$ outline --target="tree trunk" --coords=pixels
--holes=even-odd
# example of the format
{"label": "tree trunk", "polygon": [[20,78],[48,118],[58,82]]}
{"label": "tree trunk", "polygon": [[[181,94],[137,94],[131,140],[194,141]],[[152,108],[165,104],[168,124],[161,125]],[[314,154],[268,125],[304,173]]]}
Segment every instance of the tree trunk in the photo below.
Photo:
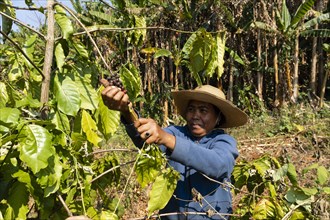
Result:
{"label": "tree trunk", "polygon": [[[54,8],[53,10],[54,4],[54,0],[48,0],[47,5],[47,32],[45,54],[43,70],[43,74],[44,76],[41,87],[41,93],[40,102],[44,104],[48,102],[49,98],[49,94],[51,70],[53,60],[54,46],[55,39],[54,36],[55,25]],[[42,109],[41,115],[43,119],[46,119],[48,115],[48,110],[49,109],[44,106],[43,111]]]}
{"label": "tree trunk", "polygon": [[274,106],[277,107],[278,107],[280,103],[279,98],[279,78],[278,61],[278,55],[277,44],[277,40],[276,35],[273,40],[273,43],[275,47],[274,50],[273,64],[274,70],[274,81],[275,85],[274,98]]}
{"label": "tree trunk", "polygon": [[260,101],[264,100],[263,99],[263,74],[261,70],[261,64],[262,56],[261,58],[262,42],[261,37],[260,30],[258,30],[257,37],[257,51],[258,69],[259,69],[257,75],[257,82],[258,96]]}
{"label": "tree trunk", "polygon": [[293,82],[293,95],[294,96],[290,97],[293,102],[296,103],[297,101],[299,89],[299,84],[298,80],[299,74],[299,35],[298,33],[295,39],[294,55],[293,60],[294,58],[294,65]]}
{"label": "tree trunk", "polygon": [[233,68],[234,70],[233,65],[233,59],[234,58],[230,57],[229,75],[229,83],[227,95],[227,99],[232,102],[233,102],[233,89],[234,81]]}
{"label": "tree trunk", "polygon": [[[312,41],[312,56],[311,65],[310,82],[310,92],[316,95],[316,81],[317,59],[317,37],[314,37]],[[315,25],[315,29],[318,29],[318,25]]]}

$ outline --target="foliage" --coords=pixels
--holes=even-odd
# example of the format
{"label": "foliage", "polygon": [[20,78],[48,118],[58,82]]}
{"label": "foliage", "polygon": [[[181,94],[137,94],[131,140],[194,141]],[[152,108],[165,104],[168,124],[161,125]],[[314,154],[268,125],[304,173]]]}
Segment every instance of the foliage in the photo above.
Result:
{"label": "foliage", "polygon": [[264,154],[264,156],[251,162],[242,162],[236,165],[233,172],[233,180],[235,188],[234,192],[237,193],[245,187],[247,191],[240,200],[238,208],[235,212],[241,216],[240,219],[248,219],[252,217],[254,219],[293,219],[310,218],[313,214],[312,205],[315,201],[315,198],[323,195],[321,194],[329,194],[329,186],[327,188],[329,172],[324,166],[315,164],[305,169],[303,174],[313,169],[317,169],[317,178],[313,186],[307,187],[300,186],[301,179],[299,177],[293,164],[289,162],[282,164],[275,158]]}
{"label": "foliage", "polygon": [[[111,192],[121,190],[122,166],[126,165],[115,152],[101,158],[94,155],[95,150],[109,148],[108,143],[113,142],[119,125],[119,113],[111,111],[103,104],[100,94],[101,88],[97,80],[104,75],[118,73],[134,105],[138,108],[139,102],[150,104],[140,111],[162,121],[162,104],[159,100],[169,101],[169,92],[173,87],[184,88],[196,84],[206,84],[214,75],[217,82],[225,81],[229,67],[235,69],[237,105],[253,116],[260,116],[260,120],[264,120],[263,102],[267,102],[271,97],[264,101],[258,100],[252,81],[256,68],[251,67],[254,63],[249,60],[249,55],[255,52],[253,34],[247,28],[250,23],[254,27],[275,33],[280,37],[284,52],[291,50],[293,38],[297,32],[304,36],[329,37],[329,29],[313,30],[314,25],[329,21],[329,13],[319,14],[311,10],[315,0],[304,1],[292,18],[285,0],[277,14],[277,27],[258,21],[252,23],[252,2],[241,4],[212,1],[112,1],[113,5],[108,6],[102,1],[71,1],[75,12],[69,15],[67,9],[56,3],[54,8],[56,26],[54,59],[52,63],[45,63],[45,27],[40,28],[41,33],[22,25],[22,29],[16,33],[11,30],[15,11],[10,0],[0,0],[0,9],[2,20],[2,42],[0,51],[0,216],[6,219],[45,218],[62,219],[70,214],[77,215],[86,215],[94,219],[117,219],[122,217],[125,208],[122,203],[122,196]],[[242,215],[257,218],[274,218],[290,212],[290,205],[294,205],[292,216],[309,216],[312,197],[329,192],[325,182],[329,172],[321,165],[314,165],[306,169],[306,174],[316,172],[317,178],[312,187],[301,187],[292,163],[281,164],[274,158],[265,156],[255,161],[242,163],[235,168],[234,176],[236,188],[247,186],[249,192],[262,197],[253,197],[249,194],[241,200],[250,205],[237,210]],[[178,177],[177,173],[167,167],[165,158],[156,146],[146,146],[134,156],[134,165],[131,169],[142,187],[152,186],[148,206],[148,216],[165,206],[173,191]],[[298,122],[283,110],[281,119],[272,131],[265,130],[269,136],[287,132],[301,132],[305,124]],[[145,94],[145,83],[152,78],[143,73],[149,61],[155,78],[159,78],[161,65],[165,65],[166,82],[161,82],[163,90]],[[41,86],[45,82],[42,70],[47,64],[51,65],[50,94],[47,103],[41,103]],[[282,182],[289,183],[285,197],[281,193]],[[315,17],[305,22],[305,16],[312,11],[316,13]],[[27,7],[34,7],[33,1],[25,0]],[[236,62],[231,67],[228,57]],[[282,54],[280,60],[287,58]],[[270,76],[267,80],[271,86]]]}

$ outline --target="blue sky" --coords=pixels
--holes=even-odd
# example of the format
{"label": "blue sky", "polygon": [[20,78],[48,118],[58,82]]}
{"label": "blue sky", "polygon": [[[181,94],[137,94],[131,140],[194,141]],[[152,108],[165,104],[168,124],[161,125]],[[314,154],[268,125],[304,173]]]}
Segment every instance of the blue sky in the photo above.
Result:
{"label": "blue sky", "polygon": [[[33,27],[39,27],[40,25],[45,23],[45,18],[44,14],[43,14],[38,11],[18,10],[16,10],[16,18],[26,24],[28,24]],[[25,4],[25,0],[12,0],[12,2],[14,6],[23,7],[27,7]],[[48,0],[33,0],[33,1],[37,7],[41,7],[40,6],[46,7],[47,1]],[[70,0],[57,0],[60,2],[70,7],[72,7]],[[15,26],[14,29],[16,28]]]}

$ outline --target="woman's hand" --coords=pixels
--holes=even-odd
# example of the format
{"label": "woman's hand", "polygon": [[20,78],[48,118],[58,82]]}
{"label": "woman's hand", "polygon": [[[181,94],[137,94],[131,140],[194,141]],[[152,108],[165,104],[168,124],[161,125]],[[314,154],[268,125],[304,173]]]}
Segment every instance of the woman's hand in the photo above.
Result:
{"label": "woman's hand", "polygon": [[161,145],[164,145],[171,150],[173,150],[175,146],[175,136],[172,135],[166,132],[157,124],[155,120],[148,118],[140,118],[134,122],[134,125],[139,133],[140,133],[141,138],[144,139],[147,144],[151,144],[153,143]]}
{"label": "woman's hand", "polygon": [[101,79],[100,81],[103,86],[105,87],[101,94],[104,103],[109,109],[114,110],[120,111],[123,113],[127,113],[129,110],[128,103],[129,105],[129,98],[127,94],[125,93],[119,88],[115,86],[110,86],[108,81],[105,79]]}

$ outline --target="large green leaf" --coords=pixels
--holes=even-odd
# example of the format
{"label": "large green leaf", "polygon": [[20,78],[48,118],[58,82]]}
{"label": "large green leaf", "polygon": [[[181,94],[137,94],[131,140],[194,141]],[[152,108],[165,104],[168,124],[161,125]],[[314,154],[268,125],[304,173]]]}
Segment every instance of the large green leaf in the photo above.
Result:
{"label": "large green leaf", "polygon": [[11,128],[17,125],[19,119],[20,113],[20,112],[18,109],[14,108],[10,108],[4,107],[6,108],[0,108],[0,132],[9,132]]}
{"label": "large green leaf", "polygon": [[154,55],[154,57],[155,59],[159,57],[165,56],[166,57],[170,57],[172,56],[172,52],[166,49],[160,49],[156,51]]}
{"label": "large green leaf", "polygon": [[322,185],[328,182],[329,180],[329,173],[327,169],[323,166],[319,166],[317,169],[317,182]]}
{"label": "large green leaf", "polygon": [[276,217],[276,208],[275,206],[270,200],[266,199],[261,199],[256,205],[253,211],[253,219],[271,219],[275,217]]}
{"label": "large green leaf", "polygon": [[216,37],[216,44],[217,52],[216,67],[218,68],[217,71],[217,78],[219,79],[222,75],[224,71],[224,60],[225,48],[226,36],[226,32],[221,32],[223,33],[218,33]]}
{"label": "large green leaf", "polygon": [[112,136],[117,130],[120,123],[120,112],[118,111],[109,110],[104,104],[102,100],[101,96],[99,96],[99,106],[97,110],[97,114],[99,115],[99,123],[101,127],[101,129],[106,138],[108,138]]}
{"label": "large green leaf", "polygon": [[[34,55],[33,55],[35,48],[34,50],[36,43],[37,39],[37,35],[36,34],[32,34],[34,35],[28,36],[28,37],[24,44],[23,50],[28,57],[29,59],[33,61],[34,57],[33,59]],[[23,55],[25,62],[29,68],[33,68],[32,64],[27,60],[28,59],[24,56]]]}
{"label": "large green leaf", "polygon": [[325,38],[329,38],[330,36],[330,29],[316,29],[312,30],[306,30],[301,32],[301,36],[308,37],[314,37]]}
{"label": "large green leaf", "polygon": [[70,77],[66,77],[62,82],[59,81],[57,77],[55,79],[56,96],[58,105],[58,109],[64,113],[69,115],[74,116],[76,115],[80,108],[80,102],[81,102],[80,98],[80,94],[75,82],[72,81]]}
{"label": "large green leaf", "polygon": [[149,216],[153,214],[154,211],[164,208],[172,196],[177,184],[177,182],[179,178],[179,173],[172,168],[168,168],[160,174],[155,180],[155,181],[152,186],[152,188],[150,192],[150,198],[148,204],[148,208],[147,208]]}
{"label": "large green leaf", "polygon": [[61,43],[59,41],[57,44],[56,42],[55,49],[55,58],[57,66],[57,69],[58,67],[61,72],[62,70],[62,68],[65,63],[65,56],[66,58],[64,51],[64,50]]}
{"label": "large green leaf", "polygon": [[304,30],[312,28],[317,24],[321,24],[323,22],[329,22],[330,18],[330,12],[327,13],[323,14],[322,14],[318,16],[315,18],[309,20],[302,25],[302,30]]}
{"label": "large green leaf", "polygon": [[70,133],[70,123],[68,118],[67,115],[64,114],[59,111],[56,111],[52,119],[52,123],[55,125],[56,129],[63,132],[64,133],[69,135]]}
{"label": "large green leaf", "polygon": [[82,112],[82,116],[81,125],[83,130],[87,137],[87,140],[95,146],[98,146],[102,139],[98,134],[98,129],[96,123],[87,111],[83,110]]}
{"label": "large green leaf", "polygon": [[265,172],[271,168],[271,164],[269,159],[268,157],[264,157],[262,158],[261,158],[255,161],[254,162],[253,164],[256,169],[261,176],[263,176],[267,173]]}
{"label": "large green leaf", "polygon": [[291,27],[295,25],[302,20],[308,11],[311,10],[314,4],[315,0],[307,0],[300,4],[300,5],[294,16],[291,21],[290,26]]}
{"label": "large green leaf", "polygon": [[282,3],[281,19],[283,23],[283,31],[285,32],[287,31],[289,26],[291,23],[291,16],[286,4],[286,0],[283,0]]}
{"label": "large green leaf", "polygon": [[120,69],[120,78],[132,102],[134,102],[140,93],[141,81],[141,79],[139,71],[133,64],[129,63],[125,65],[123,65]]}
{"label": "large green leaf", "polygon": [[288,164],[287,175],[290,181],[294,186],[298,186],[297,175],[295,167],[292,163],[290,163]]}
{"label": "large green leaf", "polygon": [[63,37],[64,39],[68,39],[72,36],[73,32],[73,27],[71,22],[69,18],[67,17],[66,12],[61,6],[57,5],[55,5],[56,14],[55,15],[55,19],[60,28],[62,32]]}
{"label": "large green leaf", "polygon": [[83,109],[87,109],[93,111],[97,108],[99,100],[98,94],[97,93],[90,83],[86,82],[83,77],[76,77],[76,78],[75,82],[79,90],[81,102],[81,108]]}
{"label": "large green leaf", "polygon": [[59,189],[61,177],[62,175],[62,166],[58,155],[54,153],[54,156],[50,158],[49,163],[49,167],[48,165],[45,169],[39,170],[41,171],[37,173],[37,181],[41,187],[44,191],[44,197],[48,197],[50,194],[54,193]]}
{"label": "large green leaf", "polygon": [[28,204],[29,199],[29,195],[27,190],[25,186],[25,184],[18,182],[14,182],[12,186],[7,199],[7,202],[10,207],[11,212],[6,212],[4,219],[26,219],[26,217],[29,211]]}
{"label": "large green leaf", "polygon": [[83,42],[78,41],[75,41],[71,42],[73,46],[80,56],[87,59],[89,58],[89,56],[88,52],[86,48],[82,43]]}
{"label": "large green leaf", "polygon": [[30,124],[24,126],[21,131],[18,138],[19,144],[20,158],[32,171],[35,174],[48,166],[48,159],[54,154],[55,150],[52,144],[52,135],[43,127],[38,125]]}
{"label": "large green leaf", "polygon": [[[14,8],[10,7],[11,5],[12,7],[12,1],[10,0],[0,0],[0,3],[4,3],[2,4],[0,4],[0,11],[3,12],[8,15],[15,18],[16,17],[16,13]],[[5,16],[1,15],[2,20],[2,24],[1,27],[3,32],[8,35],[10,32],[12,28],[13,20]]]}
{"label": "large green leaf", "polygon": [[0,108],[5,107],[7,102],[9,101],[9,96],[7,91],[6,84],[2,82],[0,82]]}

